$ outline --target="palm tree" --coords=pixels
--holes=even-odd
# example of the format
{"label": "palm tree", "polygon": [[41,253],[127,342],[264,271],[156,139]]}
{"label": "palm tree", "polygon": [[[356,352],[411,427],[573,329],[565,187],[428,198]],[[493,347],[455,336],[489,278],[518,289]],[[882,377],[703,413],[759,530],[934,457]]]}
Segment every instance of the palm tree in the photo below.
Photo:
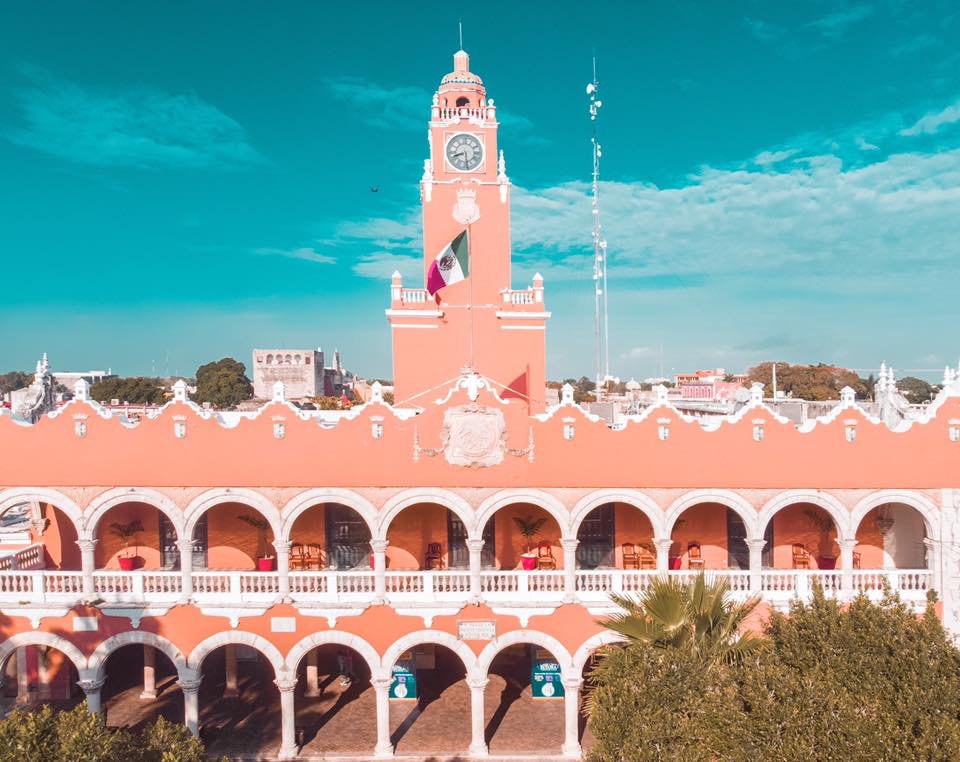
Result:
{"label": "palm tree", "polygon": [[690,582],[660,576],[636,599],[630,596],[612,595],[611,600],[625,611],[610,616],[601,624],[625,637],[628,645],[640,645],[661,649],[687,649],[709,666],[717,663],[734,664],[740,663],[760,646],[760,640],[749,632],[741,632],[741,626],[758,605],[758,597],[739,604],[732,601],[728,581],[707,582],[702,572]]}

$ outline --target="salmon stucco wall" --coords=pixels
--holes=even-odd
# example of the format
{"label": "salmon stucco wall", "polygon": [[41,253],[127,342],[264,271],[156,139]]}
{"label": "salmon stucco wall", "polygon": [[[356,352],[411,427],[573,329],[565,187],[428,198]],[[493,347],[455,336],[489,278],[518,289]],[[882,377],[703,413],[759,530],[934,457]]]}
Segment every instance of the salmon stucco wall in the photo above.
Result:
{"label": "salmon stucco wall", "polygon": [[[136,569],[158,569],[161,565],[160,540],[160,512],[155,508],[142,503],[125,503],[111,509],[100,519],[96,534],[98,541],[95,547],[95,566],[101,569],[118,569],[120,556],[134,556]],[[144,531],[130,541],[129,548],[125,547],[124,541],[114,534],[111,525],[128,523],[139,518]]]}

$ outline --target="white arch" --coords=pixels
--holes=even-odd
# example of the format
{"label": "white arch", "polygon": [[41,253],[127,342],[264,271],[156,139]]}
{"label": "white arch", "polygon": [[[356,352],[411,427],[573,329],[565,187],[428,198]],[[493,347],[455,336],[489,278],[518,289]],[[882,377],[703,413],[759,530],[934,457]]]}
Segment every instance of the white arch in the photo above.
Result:
{"label": "white arch", "polygon": [[205,639],[192,650],[187,660],[187,667],[200,672],[204,658],[214,650],[224,645],[237,644],[245,645],[255,649],[265,656],[274,668],[277,677],[285,673],[284,660],[278,649],[268,640],[256,634],[244,631],[232,630],[217,633]]}
{"label": "white arch", "polygon": [[84,536],[84,524],[83,511],[76,502],[57,490],[45,488],[18,487],[0,491],[0,516],[11,508],[22,503],[35,501],[47,504],[58,509],[71,519],[79,538]]}
{"label": "white arch", "polygon": [[0,643],[0,670],[4,667],[8,658],[20,647],[32,645],[43,645],[52,647],[60,651],[72,661],[81,676],[86,668],[87,660],[78,647],[64,637],[55,634],[42,631],[30,631],[13,635]]}
{"label": "white arch", "polygon": [[477,674],[477,658],[473,651],[462,641],[449,633],[435,630],[422,630],[407,634],[392,644],[385,652],[381,660],[382,670],[382,676],[387,677],[391,675],[393,666],[401,654],[417,645],[430,644],[443,646],[455,652],[460,658],[464,665],[468,677]]}
{"label": "white arch", "polygon": [[901,503],[915,509],[923,518],[928,538],[932,539],[938,539],[940,535],[940,512],[935,503],[922,494],[909,490],[887,489],[874,492],[862,499],[853,510],[850,517],[850,538],[854,538],[863,519],[874,508],[885,503]]}
{"label": "white arch", "polygon": [[573,674],[576,676],[581,676],[587,661],[592,654],[598,649],[606,645],[624,642],[625,638],[611,630],[604,629],[600,632],[595,634],[586,640],[577,650],[573,656]]}
{"label": "white arch", "polygon": [[498,654],[509,646],[528,643],[537,645],[550,651],[553,656],[558,660],[561,668],[561,679],[570,676],[573,665],[573,660],[569,652],[561,642],[552,636],[535,630],[522,629],[509,632],[497,637],[486,646],[478,657],[478,668],[481,676],[486,676],[494,659]]}
{"label": "white arch", "polygon": [[571,513],[570,520],[570,528],[571,536],[576,537],[581,523],[591,511],[606,503],[623,503],[642,512],[649,520],[652,526],[654,537],[663,537],[664,512],[661,506],[648,496],[638,490],[620,489],[603,489],[589,493],[576,504]]}
{"label": "white arch", "polygon": [[807,503],[820,507],[830,515],[836,527],[838,540],[847,537],[849,530],[850,509],[834,496],[818,490],[806,489],[794,489],[779,493],[766,503],[761,510],[758,518],[757,529],[757,537],[762,538],[767,525],[779,511],[792,505]]}
{"label": "white arch", "polygon": [[676,500],[669,508],[666,513],[664,529],[664,538],[670,538],[676,521],[683,512],[689,508],[702,503],[719,503],[733,510],[743,519],[747,533],[747,539],[758,538],[756,530],[758,514],[756,510],[748,501],[738,494],[732,491],[723,489],[699,489],[686,493]]}
{"label": "white arch", "polygon": [[449,490],[443,489],[432,489],[414,488],[405,490],[390,498],[383,506],[374,539],[385,540],[390,524],[399,513],[406,508],[419,503],[429,503],[442,505],[455,513],[463,522],[469,531],[474,522],[474,511],[468,502],[461,496]]}
{"label": "white arch", "polygon": [[103,678],[107,660],[112,653],[125,646],[132,645],[149,645],[164,653],[174,665],[180,677],[184,678],[188,669],[186,659],[180,649],[167,639],[152,632],[138,630],[125,632],[111,637],[101,643],[95,650],[88,660],[88,668],[96,673],[97,679]]}
{"label": "white arch", "polygon": [[315,647],[330,644],[342,645],[350,648],[359,653],[369,667],[371,675],[375,676],[381,673],[382,669],[380,656],[374,648],[365,640],[359,636],[347,632],[335,630],[328,630],[310,634],[294,645],[287,655],[285,661],[286,667],[291,673],[295,674],[299,664],[303,657]]}
{"label": "white arch", "polygon": [[218,505],[226,503],[239,503],[251,508],[260,513],[269,523],[275,539],[279,539],[282,535],[282,522],[279,511],[273,502],[260,493],[250,489],[242,488],[213,488],[202,493],[192,500],[185,510],[184,537],[192,538],[194,529],[199,518],[208,510]]}
{"label": "white arch", "polygon": [[314,506],[324,503],[336,503],[344,505],[356,511],[366,522],[370,530],[371,538],[376,537],[378,526],[378,512],[375,506],[368,500],[352,490],[337,488],[317,488],[308,490],[297,495],[287,502],[281,511],[282,521],[282,534],[278,536],[283,540],[289,540],[292,529],[298,517],[307,510]]}
{"label": "white arch", "polygon": [[563,539],[574,537],[570,532],[570,512],[564,504],[556,497],[541,489],[503,489],[484,500],[477,509],[476,523],[471,534],[472,539],[482,539],[482,531],[487,522],[496,511],[511,504],[526,503],[533,504],[547,511],[558,523]]}
{"label": "white arch", "polygon": [[85,532],[91,537],[95,536],[96,530],[100,520],[112,508],[127,502],[138,502],[148,504],[163,513],[169,518],[177,533],[177,539],[181,537],[184,524],[184,513],[172,499],[157,490],[149,488],[139,487],[135,488],[115,488],[105,492],[93,500],[86,509]]}

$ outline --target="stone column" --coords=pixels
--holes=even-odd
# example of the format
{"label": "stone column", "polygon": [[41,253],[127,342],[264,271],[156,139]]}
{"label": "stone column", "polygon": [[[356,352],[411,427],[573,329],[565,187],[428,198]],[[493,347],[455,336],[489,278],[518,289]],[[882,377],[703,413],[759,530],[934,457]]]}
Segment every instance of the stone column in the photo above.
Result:
{"label": "stone column", "polygon": [[375,757],[393,757],[393,749],[390,734],[390,717],[389,690],[393,681],[393,677],[377,677],[370,680],[375,690],[376,698],[377,741],[375,752]]}
{"label": "stone column", "polygon": [[279,760],[288,760],[297,759],[298,749],[296,742],[295,725],[295,700],[294,693],[297,683],[297,676],[281,676],[274,681],[280,691],[282,720],[281,733],[281,744],[278,756]]}
{"label": "stone column", "polygon": [[313,648],[306,654],[306,689],[304,695],[307,697],[316,697],[320,696],[318,663],[318,648]]}
{"label": "stone column", "polygon": [[389,540],[371,540],[370,544],[374,555],[375,588],[374,603],[379,604],[385,603],[386,599],[386,550],[389,544]]}
{"label": "stone column", "polygon": [[177,683],[181,689],[184,699],[185,724],[189,732],[196,737],[199,736],[199,703],[198,698],[201,685],[201,676],[197,673],[196,676],[181,676]]}
{"label": "stone column", "polygon": [[81,553],[82,584],[83,596],[85,600],[92,600],[95,596],[94,580],[96,539],[90,539],[84,538],[76,541]]}
{"label": "stone column", "polygon": [[932,574],[932,586],[937,592],[939,598],[943,600],[942,586],[941,551],[939,543],[931,538],[924,538],[923,542],[926,548],[926,567]]}
{"label": "stone column", "polygon": [[841,588],[844,598],[852,597],[853,585],[852,573],[853,567],[853,553],[857,543],[856,538],[844,538],[837,541],[841,551],[840,559],[841,579]]}
{"label": "stone column", "polygon": [[581,754],[581,747],[579,741],[580,702],[580,691],[583,681],[579,676],[563,677],[562,682],[564,689],[565,739],[561,749],[563,756],[580,759]]}
{"label": "stone column", "polygon": [[101,713],[101,689],[105,682],[105,679],[87,679],[79,679],[78,684],[85,694],[88,709],[92,715],[99,716]]}
{"label": "stone column", "polygon": [[193,542],[191,538],[179,538],[178,543],[180,554],[181,584],[181,600],[185,602],[191,598],[193,593],[192,578]]}
{"label": "stone column", "polygon": [[669,570],[669,556],[673,543],[672,538],[655,538],[654,543],[656,548],[657,558],[657,571],[662,575],[666,574]]}
{"label": "stone column", "polygon": [[752,594],[756,595],[761,593],[762,589],[762,552],[766,544],[766,540],[762,539],[748,539],[746,542],[749,552],[750,589]]}
{"label": "stone column", "polygon": [[484,540],[468,539],[466,542],[469,553],[470,595],[470,601],[478,605],[482,600],[482,550],[484,546]]}
{"label": "stone column", "polygon": [[151,700],[157,699],[155,673],[155,649],[149,645],[143,645],[143,690],[139,697],[140,699]]}
{"label": "stone column", "polygon": [[288,602],[290,598],[289,566],[290,550],[292,543],[288,541],[277,540],[273,543],[277,554],[277,565],[279,584],[278,594],[281,601]]}
{"label": "stone column", "polygon": [[572,603],[576,602],[576,551],[579,544],[579,540],[575,538],[562,538],[561,545],[563,550],[564,576],[564,603]]}
{"label": "stone column", "polygon": [[485,689],[489,682],[489,678],[474,676],[467,678],[467,683],[470,688],[471,694],[471,743],[469,749],[470,757],[482,757],[488,755],[488,749],[485,739]]}
{"label": "stone column", "polygon": [[49,668],[50,647],[46,646],[38,646],[38,661],[37,668],[38,686],[37,697],[41,700],[49,700],[51,697],[51,690]]}
{"label": "stone column", "polygon": [[17,692],[16,703],[21,704],[26,704],[30,702],[31,698],[29,688],[28,650],[31,646],[21,646],[16,651]]}
{"label": "stone column", "polygon": [[235,698],[239,695],[238,686],[237,644],[227,644],[225,647],[225,687],[224,698]]}

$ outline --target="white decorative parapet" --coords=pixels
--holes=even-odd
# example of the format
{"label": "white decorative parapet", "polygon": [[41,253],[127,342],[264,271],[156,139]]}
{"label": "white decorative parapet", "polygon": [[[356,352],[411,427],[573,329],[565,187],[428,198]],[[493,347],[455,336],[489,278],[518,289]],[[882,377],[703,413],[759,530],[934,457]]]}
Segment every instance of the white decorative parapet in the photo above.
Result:
{"label": "white decorative parapet", "polygon": [[[506,289],[502,291],[502,296],[504,304],[517,305],[531,305],[537,302],[537,295],[531,287],[530,289],[516,290]],[[540,300],[542,302],[542,295]]]}
{"label": "white decorative parapet", "polygon": [[429,300],[429,292],[425,289],[415,289],[403,288],[400,292],[400,301],[405,304],[426,304]]}
{"label": "white decorative parapet", "polygon": [[35,543],[8,555],[0,557],[0,571],[13,570],[28,570],[41,569],[45,568],[45,555],[43,543]]}

